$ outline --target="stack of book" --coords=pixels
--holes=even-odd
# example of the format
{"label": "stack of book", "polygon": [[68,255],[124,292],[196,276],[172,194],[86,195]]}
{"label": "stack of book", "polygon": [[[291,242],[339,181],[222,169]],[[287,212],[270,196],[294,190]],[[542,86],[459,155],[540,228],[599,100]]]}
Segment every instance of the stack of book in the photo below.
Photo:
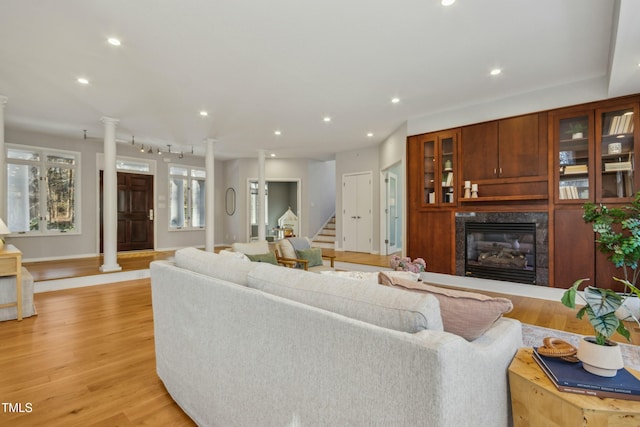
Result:
{"label": "stack of book", "polygon": [[537,352],[537,348],[533,348],[533,358],[547,375],[556,388],[561,391],[601,397],[640,401],[640,379],[637,378],[625,368],[619,370],[615,377],[603,377],[592,374],[583,369],[581,362],[574,363],[565,361],[559,358],[555,358],[543,356]]}
{"label": "stack of book", "polygon": [[609,135],[620,134],[625,134],[633,132],[634,125],[633,118],[633,114],[622,114],[624,115],[614,116],[611,121],[609,131]]}

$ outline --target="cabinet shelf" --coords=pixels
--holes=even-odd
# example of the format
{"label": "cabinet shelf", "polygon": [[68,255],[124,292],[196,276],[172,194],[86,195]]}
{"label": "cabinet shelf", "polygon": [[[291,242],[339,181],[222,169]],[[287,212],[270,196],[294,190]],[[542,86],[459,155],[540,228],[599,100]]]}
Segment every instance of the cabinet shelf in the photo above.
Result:
{"label": "cabinet shelf", "polygon": [[464,198],[460,199],[460,202],[465,203],[492,202],[505,201],[518,201],[541,200],[547,200],[549,196],[545,195],[513,195],[509,196],[492,196],[472,198]]}

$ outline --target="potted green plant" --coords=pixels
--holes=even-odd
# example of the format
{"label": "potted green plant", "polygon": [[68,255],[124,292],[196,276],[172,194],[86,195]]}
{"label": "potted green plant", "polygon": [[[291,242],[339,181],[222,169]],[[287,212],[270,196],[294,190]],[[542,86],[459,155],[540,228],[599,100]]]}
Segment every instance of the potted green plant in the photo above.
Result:
{"label": "potted green plant", "polygon": [[[623,304],[628,295],[621,295],[610,289],[599,288],[594,286],[587,286],[581,294],[578,289],[582,282],[589,279],[578,279],[563,295],[561,301],[564,305],[570,308],[576,308],[576,297],[579,296],[586,303],[578,310],[576,317],[581,320],[586,313],[595,333],[595,337],[586,337],[580,342],[577,355],[578,359],[583,362],[584,369],[596,375],[611,377],[616,375],[617,371],[623,367],[623,362],[619,346],[609,339],[616,331],[630,342],[630,334],[622,320],[618,316],[617,312]],[[614,278],[625,283],[627,289],[640,296],[640,291],[626,280]]]}
{"label": "potted green plant", "polygon": [[572,139],[576,139],[583,138],[583,134],[588,128],[586,125],[581,122],[573,122],[569,124],[569,128],[566,133],[571,135]]}
{"label": "potted green plant", "polygon": [[[614,376],[622,366],[622,359],[619,348],[610,338],[616,331],[630,342],[630,334],[622,320],[638,321],[637,309],[631,310],[625,307],[626,302],[631,299],[638,301],[640,290],[635,286],[640,272],[638,265],[640,258],[640,192],[637,192],[631,205],[610,209],[603,205],[598,206],[592,203],[587,203],[583,206],[584,212],[583,216],[584,222],[591,223],[596,236],[596,246],[615,266],[623,269],[624,278],[613,278],[624,285],[624,291],[620,293],[595,286],[587,286],[581,295],[578,288],[587,279],[579,279],[564,293],[561,301],[566,307],[575,308],[576,297],[580,296],[585,304],[577,313],[577,318],[582,319],[586,313],[595,333],[595,337],[587,337],[579,344],[578,357],[587,371],[604,376]],[[602,357],[603,361],[596,360]]]}

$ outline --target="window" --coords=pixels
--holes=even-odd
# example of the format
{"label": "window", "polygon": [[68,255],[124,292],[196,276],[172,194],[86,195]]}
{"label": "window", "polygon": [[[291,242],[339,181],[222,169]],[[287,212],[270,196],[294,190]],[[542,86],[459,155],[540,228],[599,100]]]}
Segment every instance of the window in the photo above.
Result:
{"label": "window", "polygon": [[170,206],[169,225],[170,229],[181,229],[204,228],[205,224],[205,181],[206,175],[204,170],[200,169],[182,166],[169,166],[169,199]]}
{"label": "window", "polygon": [[7,167],[7,226],[13,233],[26,234],[54,234],[66,232],[78,232],[79,205],[78,198],[79,193],[78,180],[80,153],[31,147],[7,145],[6,163]]}

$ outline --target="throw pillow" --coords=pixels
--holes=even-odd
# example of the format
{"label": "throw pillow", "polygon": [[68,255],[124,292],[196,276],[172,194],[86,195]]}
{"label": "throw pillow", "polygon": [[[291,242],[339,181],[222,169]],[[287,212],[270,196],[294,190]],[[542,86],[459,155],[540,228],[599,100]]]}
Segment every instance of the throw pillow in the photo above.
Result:
{"label": "throw pillow", "polygon": [[249,259],[253,262],[261,262],[268,263],[276,265],[278,265],[276,257],[274,253],[272,252],[267,252],[269,253],[262,254],[258,254],[254,255],[246,254]]}
{"label": "throw pillow", "polygon": [[296,251],[298,259],[307,260],[308,262],[307,267],[311,267],[323,265],[322,256],[322,252],[321,248],[312,248],[306,249]]}
{"label": "throw pillow", "polygon": [[428,293],[434,295],[439,301],[444,330],[472,341],[484,334],[504,313],[510,312],[513,308],[512,302],[506,298],[492,297],[476,293],[445,288],[405,279],[391,276],[381,271],[380,276],[380,284],[404,289],[415,292]]}

